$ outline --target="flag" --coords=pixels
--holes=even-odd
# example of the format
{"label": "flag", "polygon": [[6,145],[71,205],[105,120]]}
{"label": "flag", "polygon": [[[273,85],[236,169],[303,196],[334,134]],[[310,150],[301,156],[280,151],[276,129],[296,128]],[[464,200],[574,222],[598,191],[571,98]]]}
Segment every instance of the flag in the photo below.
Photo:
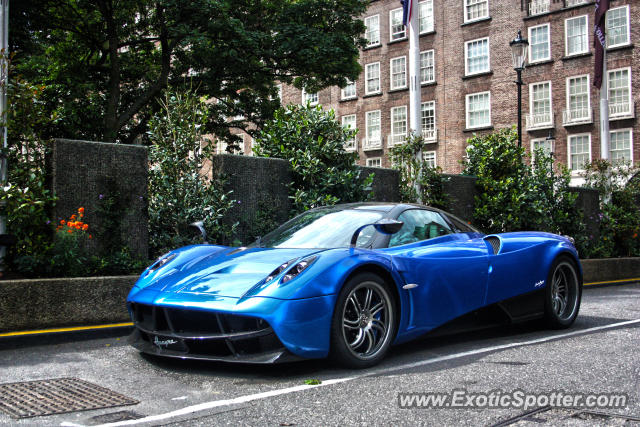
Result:
{"label": "flag", "polygon": [[610,5],[610,0],[596,0],[595,12],[594,31],[595,63],[594,84],[597,88],[601,88],[603,76],[603,63],[604,49],[606,49],[606,40],[605,33],[606,13]]}
{"label": "flag", "polygon": [[401,0],[401,2],[403,6],[403,26],[408,27],[410,23],[412,10],[413,2],[413,0]]}

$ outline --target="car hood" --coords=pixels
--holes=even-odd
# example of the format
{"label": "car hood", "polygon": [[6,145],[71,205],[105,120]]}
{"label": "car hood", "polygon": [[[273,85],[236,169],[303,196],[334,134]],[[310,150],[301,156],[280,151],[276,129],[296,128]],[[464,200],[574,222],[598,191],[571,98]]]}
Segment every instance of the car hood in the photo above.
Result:
{"label": "car hood", "polygon": [[206,294],[240,298],[264,279],[279,266],[289,261],[300,259],[321,251],[317,249],[243,248],[229,248],[209,255],[203,255],[199,252],[189,256],[189,252],[185,253],[178,252],[178,257],[163,267],[155,274],[150,275],[147,281],[143,276],[137,285],[146,289],[172,293],[195,294]]}

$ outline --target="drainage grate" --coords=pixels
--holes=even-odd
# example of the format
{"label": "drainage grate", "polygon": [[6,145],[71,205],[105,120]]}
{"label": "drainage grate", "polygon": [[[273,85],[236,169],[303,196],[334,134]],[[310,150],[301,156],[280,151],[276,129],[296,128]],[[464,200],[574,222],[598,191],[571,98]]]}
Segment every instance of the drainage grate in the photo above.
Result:
{"label": "drainage grate", "polygon": [[75,378],[52,379],[17,383],[0,384],[0,411],[4,412],[16,419],[104,408],[136,404],[140,402],[100,386]]}

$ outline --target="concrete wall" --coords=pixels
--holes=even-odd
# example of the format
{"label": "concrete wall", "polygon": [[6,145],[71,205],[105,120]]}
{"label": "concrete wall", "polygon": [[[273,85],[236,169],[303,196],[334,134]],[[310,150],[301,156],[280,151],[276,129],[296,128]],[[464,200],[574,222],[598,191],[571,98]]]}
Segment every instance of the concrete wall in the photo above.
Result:
{"label": "concrete wall", "polygon": [[[58,199],[54,210],[54,216],[57,220],[69,218],[81,206],[85,208],[85,222],[90,225],[90,231],[98,230],[101,226],[100,218],[97,214],[101,194],[106,197],[117,192],[123,199],[123,204],[127,207],[122,218],[121,238],[135,254],[146,257],[148,252],[147,201],[147,182],[148,164],[146,147],[62,139],[54,140],[53,148],[49,158],[49,168],[51,188]],[[99,239],[94,235],[93,244],[97,250],[101,250]]]}

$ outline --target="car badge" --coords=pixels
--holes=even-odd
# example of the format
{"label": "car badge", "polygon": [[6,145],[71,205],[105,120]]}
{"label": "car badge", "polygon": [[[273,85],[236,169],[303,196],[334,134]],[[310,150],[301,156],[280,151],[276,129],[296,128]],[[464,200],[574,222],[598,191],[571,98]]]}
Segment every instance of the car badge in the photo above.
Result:
{"label": "car badge", "polygon": [[159,340],[158,336],[155,336],[154,339],[153,344],[155,344],[158,348],[162,348],[162,346],[164,346],[168,347],[170,345],[179,343],[178,342],[178,341],[171,339],[163,340]]}

